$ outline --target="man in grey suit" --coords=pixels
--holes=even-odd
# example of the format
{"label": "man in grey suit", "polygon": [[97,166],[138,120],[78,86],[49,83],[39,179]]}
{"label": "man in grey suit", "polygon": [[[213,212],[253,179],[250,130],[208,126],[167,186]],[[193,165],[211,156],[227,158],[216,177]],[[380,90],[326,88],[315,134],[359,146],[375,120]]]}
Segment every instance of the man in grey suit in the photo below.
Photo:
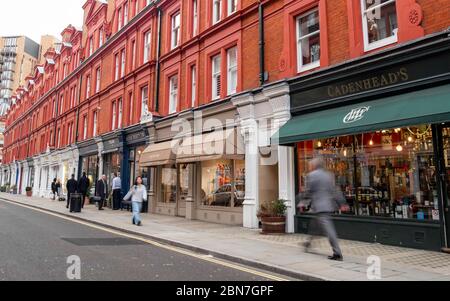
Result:
{"label": "man in grey suit", "polygon": [[[328,238],[333,250],[333,255],[328,257],[331,260],[343,261],[343,257],[342,252],[339,246],[338,238],[336,232],[331,216],[338,209],[337,205],[339,204],[341,211],[348,211],[348,206],[342,193],[335,185],[335,179],[333,174],[325,170],[324,165],[324,161],[320,158],[315,158],[310,163],[310,168],[311,172],[307,175],[306,186],[306,197],[311,200],[311,210],[315,215],[311,222],[309,229],[310,234],[315,229],[322,231]],[[306,252],[311,247],[311,243],[315,236],[311,235],[305,245]]]}

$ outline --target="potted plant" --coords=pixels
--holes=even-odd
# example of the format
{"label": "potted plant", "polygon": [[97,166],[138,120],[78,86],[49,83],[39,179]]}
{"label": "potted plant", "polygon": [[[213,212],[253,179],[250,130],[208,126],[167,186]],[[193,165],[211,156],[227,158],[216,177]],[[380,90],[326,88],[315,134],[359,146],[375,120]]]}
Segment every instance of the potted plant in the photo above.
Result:
{"label": "potted plant", "polygon": [[2,185],[0,188],[0,192],[6,192],[6,185]]}
{"label": "potted plant", "polygon": [[27,186],[25,190],[26,190],[26,195],[29,197],[33,196],[32,195],[32,187]]}
{"label": "potted plant", "polygon": [[279,199],[273,201],[265,202],[260,205],[260,209],[258,213],[258,218],[260,219],[262,226],[262,234],[281,234],[285,233],[286,223],[286,212],[287,208],[285,204],[286,200]]}

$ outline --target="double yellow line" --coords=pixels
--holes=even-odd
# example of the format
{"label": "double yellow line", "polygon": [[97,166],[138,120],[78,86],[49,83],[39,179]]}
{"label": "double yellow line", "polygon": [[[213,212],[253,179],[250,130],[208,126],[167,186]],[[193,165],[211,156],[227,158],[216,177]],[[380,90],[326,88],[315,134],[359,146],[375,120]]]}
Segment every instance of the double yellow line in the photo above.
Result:
{"label": "double yellow line", "polygon": [[175,252],[202,260],[229,268],[261,277],[274,281],[289,281],[288,279],[277,276],[246,267],[221,260],[208,255],[203,255],[176,247],[167,245],[148,239],[142,237],[111,229],[91,223],[72,218],[59,214],[40,209],[16,202],[3,199],[0,199],[2,201],[14,205],[22,207],[56,217],[66,220],[92,228],[120,236],[136,240],[161,248]]}

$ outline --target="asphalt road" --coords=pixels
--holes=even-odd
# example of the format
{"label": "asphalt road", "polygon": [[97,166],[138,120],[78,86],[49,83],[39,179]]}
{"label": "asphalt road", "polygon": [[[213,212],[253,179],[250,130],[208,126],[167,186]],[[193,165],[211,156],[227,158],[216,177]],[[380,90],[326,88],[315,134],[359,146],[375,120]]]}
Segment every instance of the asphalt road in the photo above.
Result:
{"label": "asphalt road", "polygon": [[176,281],[256,281],[273,280],[265,275],[241,270],[222,264],[213,263],[175,251],[111,233],[72,221],[12,204],[0,201],[0,280],[39,281],[62,281],[71,280],[66,276],[69,268],[69,275],[77,275],[73,265],[76,261],[67,262],[69,256],[76,255],[80,260],[80,272],[81,280],[86,281],[102,280],[109,281],[156,281],[161,280]]}

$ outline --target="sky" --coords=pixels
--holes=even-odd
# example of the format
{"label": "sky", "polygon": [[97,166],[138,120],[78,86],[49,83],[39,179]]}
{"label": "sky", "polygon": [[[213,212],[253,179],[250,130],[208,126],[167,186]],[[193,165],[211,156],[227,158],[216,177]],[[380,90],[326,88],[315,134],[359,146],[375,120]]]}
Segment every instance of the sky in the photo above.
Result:
{"label": "sky", "polygon": [[47,34],[55,36],[61,40],[60,34],[67,25],[71,24],[80,29],[82,24],[83,14],[82,6],[87,0],[0,0],[0,36],[20,36],[24,35],[34,40],[35,42],[40,43],[40,37]]}

